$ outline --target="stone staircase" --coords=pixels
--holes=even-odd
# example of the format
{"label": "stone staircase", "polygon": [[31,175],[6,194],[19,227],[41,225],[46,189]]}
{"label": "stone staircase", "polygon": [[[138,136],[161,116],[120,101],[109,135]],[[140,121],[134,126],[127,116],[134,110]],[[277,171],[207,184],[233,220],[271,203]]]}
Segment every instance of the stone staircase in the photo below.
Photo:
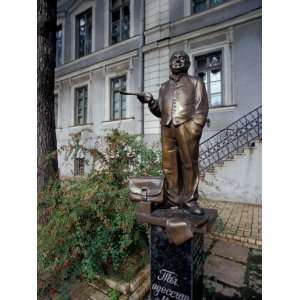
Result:
{"label": "stone staircase", "polygon": [[211,166],[204,171],[206,172],[201,172],[201,179],[205,178],[205,174],[216,174],[216,172],[219,167],[223,167],[226,163],[227,162],[235,161],[236,160],[241,156],[245,155],[249,155],[254,149],[256,149],[259,144],[261,144],[262,140],[263,139],[258,138],[258,139],[252,142],[248,145],[243,147],[242,148],[237,150],[230,155],[226,158],[222,159]]}
{"label": "stone staircase", "polygon": [[200,176],[199,192],[200,200],[212,200],[261,205],[261,178],[262,128],[262,107],[260,106],[246,114],[200,144],[199,162]]}
{"label": "stone staircase", "polygon": [[246,114],[200,144],[199,163],[200,175],[202,179],[204,178],[206,173],[214,173],[217,166],[218,167],[223,166],[226,161],[231,161],[235,160],[236,156],[243,155],[247,149],[254,149],[258,143],[261,143],[262,139],[262,106],[260,106]]}

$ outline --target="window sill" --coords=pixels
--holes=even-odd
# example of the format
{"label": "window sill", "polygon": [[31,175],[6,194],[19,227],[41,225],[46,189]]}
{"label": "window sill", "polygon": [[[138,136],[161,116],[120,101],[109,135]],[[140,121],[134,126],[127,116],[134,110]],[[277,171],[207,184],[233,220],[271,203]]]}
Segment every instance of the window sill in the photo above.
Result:
{"label": "window sill", "polygon": [[74,60],[77,60],[82,59],[92,54],[94,52],[89,52],[91,53],[87,53],[81,56],[75,56]]}
{"label": "window sill", "polygon": [[136,35],[132,36],[126,39],[113,44],[111,42],[104,48],[108,48],[113,49],[114,47],[118,47],[118,46],[126,44],[127,42],[133,38],[137,37],[139,35]]}
{"label": "window sill", "polygon": [[85,123],[87,124],[74,125],[68,126],[68,128],[81,127],[90,126],[94,124],[92,123]]}
{"label": "window sill", "polygon": [[228,105],[228,106],[212,107],[209,108],[209,112],[211,113],[218,112],[227,112],[234,111],[236,109],[237,105]]}
{"label": "window sill", "polygon": [[210,7],[200,12],[193,12],[192,7],[190,12],[191,13],[184,18],[192,18],[196,17],[201,16],[201,17],[207,14],[209,14],[213,11],[219,10],[224,8],[225,7],[229,6],[240,1],[241,0],[230,0],[226,2],[215,6]]}
{"label": "window sill", "polygon": [[122,121],[128,121],[133,120],[136,118],[134,117],[129,117],[131,118],[127,118],[115,120],[110,120],[102,121],[102,124],[106,125],[107,124],[111,124],[118,123]]}

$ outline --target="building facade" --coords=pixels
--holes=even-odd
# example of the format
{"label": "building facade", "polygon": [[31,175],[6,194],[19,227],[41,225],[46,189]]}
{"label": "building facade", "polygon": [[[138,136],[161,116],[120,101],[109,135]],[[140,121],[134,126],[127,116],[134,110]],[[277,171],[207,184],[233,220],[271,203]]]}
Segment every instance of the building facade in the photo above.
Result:
{"label": "building facade", "polygon": [[[202,77],[208,90],[210,109],[209,113],[210,125],[204,129],[202,140],[206,139],[250,111],[261,105],[261,0],[82,0],[58,0],[56,72],[56,103],[58,147],[68,143],[70,135],[85,129],[91,130],[95,136],[103,136],[108,129],[116,128],[137,134],[143,134],[147,142],[158,141],[160,136],[160,121],[154,116],[132,96],[121,96],[118,90],[138,91],[143,90],[151,93],[157,98],[160,85],[169,79],[169,57],[176,50],[184,50],[190,55],[191,65],[189,73]],[[60,154],[59,161],[61,176],[70,176],[89,172],[88,168],[82,164],[82,158],[66,159]],[[261,187],[257,186],[259,194]]]}

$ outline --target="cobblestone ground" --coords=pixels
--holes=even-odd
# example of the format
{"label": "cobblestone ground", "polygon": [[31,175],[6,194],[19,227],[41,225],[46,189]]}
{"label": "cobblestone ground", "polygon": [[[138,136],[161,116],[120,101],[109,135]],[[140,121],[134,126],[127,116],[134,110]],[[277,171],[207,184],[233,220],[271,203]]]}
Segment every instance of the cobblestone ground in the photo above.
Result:
{"label": "cobblestone ground", "polygon": [[211,237],[216,237],[226,241],[233,240],[245,246],[260,249],[262,244],[261,226],[262,222],[262,211],[261,206],[257,205],[246,204],[229,202],[205,200],[201,200],[201,206],[207,208],[213,208],[218,210],[218,218],[211,231]]}

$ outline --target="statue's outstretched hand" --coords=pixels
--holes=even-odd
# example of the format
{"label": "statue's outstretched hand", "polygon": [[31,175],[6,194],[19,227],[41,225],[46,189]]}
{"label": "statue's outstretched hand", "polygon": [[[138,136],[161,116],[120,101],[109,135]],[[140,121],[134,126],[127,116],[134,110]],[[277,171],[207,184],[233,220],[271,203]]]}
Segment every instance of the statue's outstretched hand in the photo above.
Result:
{"label": "statue's outstretched hand", "polygon": [[153,101],[153,95],[151,93],[147,93],[141,92],[142,93],[138,93],[137,96],[137,98],[141,101],[139,102],[145,103],[149,103],[152,99]]}

